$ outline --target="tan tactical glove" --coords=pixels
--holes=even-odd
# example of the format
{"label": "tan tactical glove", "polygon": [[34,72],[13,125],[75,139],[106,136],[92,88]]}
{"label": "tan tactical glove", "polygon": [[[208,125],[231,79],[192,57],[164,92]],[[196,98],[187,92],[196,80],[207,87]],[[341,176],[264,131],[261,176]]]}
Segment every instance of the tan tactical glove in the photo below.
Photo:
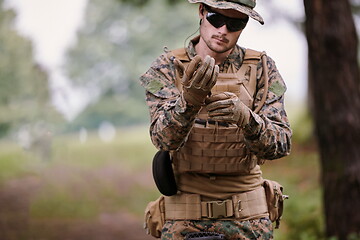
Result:
{"label": "tan tactical glove", "polygon": [[219,71],[219,67],[215,65],[215,61],[211,56],[206,56],[203,62],[200,56],[195,56],[191,61],[185,70],[184,65],[177,59],[174,60],[175,67],[181,79],[181,82],[183,86],[183,91],[182,93],[185,100],[188,103],[195,106],[199,106],[203,105],[207,96],[211,91],[212,87],[215,85]]}
{"label": "tan tactical glove", "polygon": [[216,121],[223,122],[234,123],[241,127],[243,127],[249,123],[250,119],[250,109],[243,103],[241,101],[234,93],[226,92],[221,93],[213,95],[209,97],[206,101],[208,113],[211,119]]}

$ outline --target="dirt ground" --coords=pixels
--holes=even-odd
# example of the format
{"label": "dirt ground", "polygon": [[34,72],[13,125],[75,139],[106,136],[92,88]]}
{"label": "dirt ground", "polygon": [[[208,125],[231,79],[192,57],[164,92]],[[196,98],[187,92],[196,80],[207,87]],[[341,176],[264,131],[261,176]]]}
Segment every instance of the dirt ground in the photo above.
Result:
{"label": "dirt ground", "polygon": [[31,176],[9,181],[0,187],[0,240],[94,240],[116,240],[120,239],[127,240],[139,240],[154,239],[147,235],[142,225],[142,219],[131,214],[122,211],[114,212],[102,212],[95,220],[53,219],[34,219],[29,216],[30,200],[46,180],[38,177]]}

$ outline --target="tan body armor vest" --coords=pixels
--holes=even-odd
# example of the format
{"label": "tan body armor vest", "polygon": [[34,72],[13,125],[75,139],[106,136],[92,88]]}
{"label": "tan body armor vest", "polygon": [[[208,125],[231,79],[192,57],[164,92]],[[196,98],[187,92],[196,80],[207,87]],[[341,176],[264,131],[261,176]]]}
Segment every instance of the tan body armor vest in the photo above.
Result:
{"label": "tan body armor vest", "polygon": [[[181,149],[172,153],[173,160],[175,171],[180,172],[214,173],[217,174],[236,174],[249,172],[249,170],[256,166],[258,160],[256,156],[248,150],[244,142],[244,135],[242,129],[235,124],[217,123],[209,119],[205,106],[200,111],[186,142]],[[220,73],[216,83],[211,92],[213,94],[224,92],[231,92],[236,94],[242,102],[251,109],[254,110],[253,104],[257,85],[257,65],[263,54],[253,50],[247,49],[240,69],[236,71],[233,65],[230,66],[227,73]],[[184,48],[170,52],[186,66],[190,61]],[[182,86],[180,80],[177,77],[176,85],[181,92]]]}

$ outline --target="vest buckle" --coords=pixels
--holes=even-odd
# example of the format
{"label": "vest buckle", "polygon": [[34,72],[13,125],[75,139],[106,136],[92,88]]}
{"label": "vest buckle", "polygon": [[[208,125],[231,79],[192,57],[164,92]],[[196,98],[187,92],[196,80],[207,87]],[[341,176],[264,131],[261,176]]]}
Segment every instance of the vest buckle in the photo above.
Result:
{"label": "vest buckle", "polygon": [[230,200],[226,200],[224,201],[213,201],[207,202],[208,218],[213,219],[228,217],[234,216],[233,215],[233,210],[232,201]]}

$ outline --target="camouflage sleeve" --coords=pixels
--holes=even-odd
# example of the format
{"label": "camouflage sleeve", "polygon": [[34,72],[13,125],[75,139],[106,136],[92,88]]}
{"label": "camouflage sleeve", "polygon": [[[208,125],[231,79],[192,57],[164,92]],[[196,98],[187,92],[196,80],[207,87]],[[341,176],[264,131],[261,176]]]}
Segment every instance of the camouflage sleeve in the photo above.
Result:
{"label": "camouflage sleeve", "polygon": [[[279,72],[276,67],[275,62],[269,57],[267,57],[268,74],[269,76],[267,97],[264,105],[258,113],[252,112],[250,122],[245,128],[245,137],[247,146],[261,159],[266,159],[270,160],[279,158],[288,155],[290,152],[292,131],[291,131],[287,115],[284,108],[284,94],[286,90],[286,86]],[[262,98],[265,90],[264,77],[262,73],[262,61],[260,61],[258,67],[258,73],[259,79],[257,89],[258,89],[254,104],[256,108]]]}
{"label": "camouflage sleeve", "polygon": [[196,116],[200,109],[187,105],[179,91],[175,85],[175,73],[173,63],[167,57],[165,53],[155,60],[155,61],[147,72],[140,77],[140,83],[146,90],[146,102],[149,107],[151,123],[150,128],[150,134],[152,142],[158,149],[167,150],[175,150],[182,146],[186,139],[193,125]]}

